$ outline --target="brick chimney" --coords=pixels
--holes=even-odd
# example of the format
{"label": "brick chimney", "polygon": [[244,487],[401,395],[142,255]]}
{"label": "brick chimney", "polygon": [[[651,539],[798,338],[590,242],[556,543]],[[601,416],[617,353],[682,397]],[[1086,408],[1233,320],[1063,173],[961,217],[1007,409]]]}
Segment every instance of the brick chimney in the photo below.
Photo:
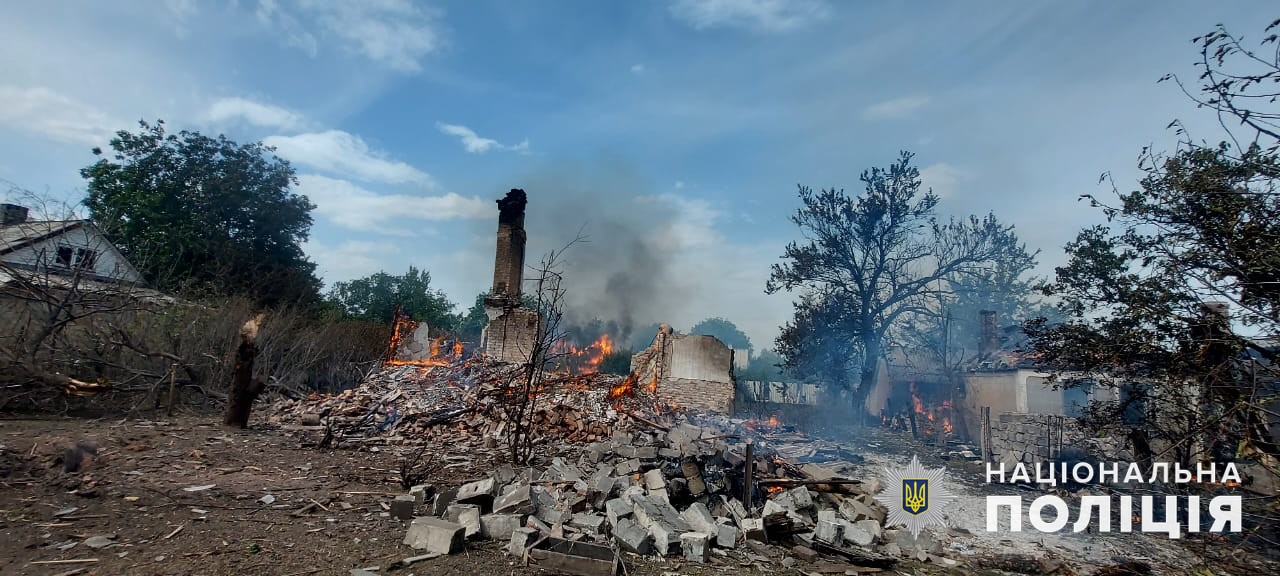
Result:
{"label": "brick chimney", "polygon": [[982,310],[980,313],[980,339],[979,348],[980,358],[987,359],[1000,350],[1000,342],[998,334],[998,317],[996,311],[988,310]]}
{"label": "brick chimney", "polygon": [[5,203],[0,205],[0,225],[7,226],[26,222],[28,217],[29,211],[27,207]]}
{"label": "brick chimney", "polygon": [[520,303],[521,290],[525,251],[526,235],[523,225],[527,200],[525,192],[520,189],[511,189],[505,197],[497,201],[499,212],[494,274],[494,278],[490,300],[503,307],[517,307]]}

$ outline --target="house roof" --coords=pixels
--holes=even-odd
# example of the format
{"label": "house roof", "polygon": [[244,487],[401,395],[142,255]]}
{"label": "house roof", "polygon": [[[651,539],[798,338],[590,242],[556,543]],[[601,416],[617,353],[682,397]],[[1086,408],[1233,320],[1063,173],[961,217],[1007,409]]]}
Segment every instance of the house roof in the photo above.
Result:
{"label": "house roof", "polygon": [[105,281],[86,275],[79,276],[60,274],[52,274],[12,267],[0,269],[0,287],[12,290],[41,292],[45,291],[75,289],[82,293],[103,297],[129,297],[143,302],[155,304],[177,304],[177,299],[162,292],[134,284]]}
{"label": "house roof", "polygon": [[0,226],[0,255],[7,254],[36,243],[48,238],[59,235],[76,228],[83,226],[86,222],[85,220],[67,220],[65,221],[32,221],[4,226]]}

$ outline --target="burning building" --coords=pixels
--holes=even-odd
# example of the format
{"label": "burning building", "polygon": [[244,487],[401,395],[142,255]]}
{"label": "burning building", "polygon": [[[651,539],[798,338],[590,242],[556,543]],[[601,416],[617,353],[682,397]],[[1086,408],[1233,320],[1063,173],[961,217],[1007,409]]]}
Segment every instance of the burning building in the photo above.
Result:
{"label": "burning building", "polygon": [[542,324],[539,312],[522,307],[521,296],[526,239],[524,224],[527,196],[522,189],[511,189],[504,198],[497,200],[499,212],[493,286],[483,305],[490,322],[482,332],[480,349],[487,356],[504,362],[528,363],[539,337]]}
{"label": "burning building", "polygon": [[686,408],[719,412],[732,412],[735,394],[733,370],[735,352],[713,336],[675,334],[668,325],[662,323],[650,347],[632,357],[631,370],[640,385],[645,386],[660,398]]}

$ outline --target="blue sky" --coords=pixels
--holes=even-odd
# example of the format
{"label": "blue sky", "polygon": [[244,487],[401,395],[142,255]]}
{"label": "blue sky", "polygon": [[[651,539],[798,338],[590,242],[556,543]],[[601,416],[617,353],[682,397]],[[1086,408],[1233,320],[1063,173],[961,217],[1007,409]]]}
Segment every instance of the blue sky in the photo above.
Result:
{"label": "blue sky", "polygon": [[797,233],[786,217],[796,208],[796,184],[859,190],[858,173],[910,149],[948,214],[995,213],[1041,253],[1041,275],[1062,261],[1061,248],[1081,228],[1101,219],[1076,197],[1099,192],[1098,175],[1110,170],[1124,189],[1133,186],[1136,156],[1144,145],[1171,146],[1170,120],[1181,117],[1196,135],[1216,139],[1215,119],[1197,111],[1174,86],[1155,82],[1165,72],[1191,77],[1196,53],[1190,40],[1220,22],[1251,38],[1276,16],[1266,2],[829,2],[821,0],[658,0],[638,2],[450,2],[295,0],[0,3],[0,177],[28,189],[75,200],[84,188],[77,169],[94,161],[89,149],[144,118],[244,141],[264,139],[297,167],[301,190],[319,206],[308,250],[327,282],[418,265],[456,302],[465,306],[490,282],[497,198],[514,186],[529,191],[530,261],[584,230],[590,241],[568,253],[575,312],[686,328],[706,316],[723,316],[743,327],[758,348],[768,345],[790,312],[790,295],[763,295],[768,268]]}

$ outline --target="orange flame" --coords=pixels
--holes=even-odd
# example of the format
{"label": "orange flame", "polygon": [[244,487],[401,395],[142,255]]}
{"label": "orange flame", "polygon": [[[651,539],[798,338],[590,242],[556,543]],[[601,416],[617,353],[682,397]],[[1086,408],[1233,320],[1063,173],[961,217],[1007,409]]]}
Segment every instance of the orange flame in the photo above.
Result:
{"label": "orange flame", "polygon": [[767,486],[765,487],[768,492],[769,496],[776,494],[785,490],[784,486]]}
{"label": "orange flame", "polygon": [[387,358],[384,364],[396,366],[408,365],[428,367],[435,366],[446,366],[462,358],[464,350],[461,342],[455,341],[449,348],[449,354],[442,354],[445,338],[442,336],[432,339],[429,345],[429,353],[427,359],[407,359],[397,358],[398,353],[406,338],[417,330],[419,324],[410,318],[397,312],[393,326],[393,331],[388,344]]}

